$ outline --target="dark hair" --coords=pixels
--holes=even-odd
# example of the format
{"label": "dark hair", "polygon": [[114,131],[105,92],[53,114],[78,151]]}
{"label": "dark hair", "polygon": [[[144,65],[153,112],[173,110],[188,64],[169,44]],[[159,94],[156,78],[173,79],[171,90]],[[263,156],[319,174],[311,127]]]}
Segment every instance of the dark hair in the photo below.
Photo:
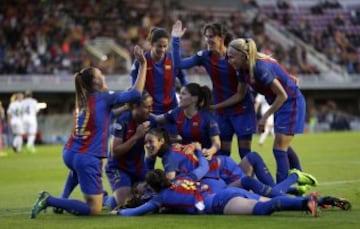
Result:
{"label": "dark hair", "polygon": [[27,98],[28,98],[32,97],[32,91],[28,90],[26,92],[25,90],[24,97]]}
{"label": "dark hair", "polygon": [[152,170],[147,173],[145,179],[146,183],[150,185],[150,186],[154,191],[158,193],[159,192],[162,190],[171,186],[171,181],[167,178],[165,173],[163,170],[159,169],[154,169],[156,170]]}
{"label": "dark hair", "polygon": [[78,72],[74,74],[75,82],[75,87],[76,99],[75,104],[76,102],[76,108],[80,109],[82,108],[86,108],[87,100],[87,95],[90,93],[94,92],[93,86],[94,72],[94,68],[92,67],[87,67],[89,68],[85,68]]}
{"label": "dark hair", "polygon": [[148,92],[145,90],[144,89],[140,98],[133,102],[129,102],[128,105],[131,107],[133,107],[133,105],[141,105],[148,97],[152,97],[149,92]]}
{"label": "dark hair", "polygon": [[219,36],[224,38],[224,45],[227,47],[230,42],[233,38],[232,34],[228,32],[227,28],[222,24],[218,23],[209,23],[205,25],[203,29],[203,34],[204,36],[207,30],[211,30],[212,31],[214,35]]}
{"label": "dark hair", "polygon": [[156,127],[157,128],[153,128],[148,131],[147,134],[151,134],[156,136],[156,137],[160,139],[164,139],[164,143],[161,147],[157,155],[161,157],[163,155],[167,152],[168,152],[171,147],[172,144],[168,133],[164,128]]}
{"label": "dark hair", "polygon": [[212,93],[209,87],[205,86],[201,86],[197,83],[190,83],[185,86],[185,87],[189,93],[193,96],[197,96],[198,97],[197,106],[200,109],[208,109],[211,104],[212,98]]}
{"label": "dark hair", "polygon": [[163,38],[170,39],[170,36],[168,32],[163,28],[154,27],[150,32],[148,36],[148,39],[150,42],[152,44],[156,42],[160,39]]}

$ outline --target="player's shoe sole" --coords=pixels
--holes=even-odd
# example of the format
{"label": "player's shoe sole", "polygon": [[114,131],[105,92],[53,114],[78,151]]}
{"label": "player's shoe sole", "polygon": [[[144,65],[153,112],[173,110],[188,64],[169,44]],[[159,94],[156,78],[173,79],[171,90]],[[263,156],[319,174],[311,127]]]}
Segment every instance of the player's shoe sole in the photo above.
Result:
{"label": "player's shoe sole", "polygon": [[350,202],[347,200],[346,199],[329,196],[326,196],[320,199],[322,200],[319,202],[319,206],[323,208],[336,207],[346,211],[351,210],[352,206]]}
{"label": "player's shoe sole", "polygon": [[318,217],[319,215],[319,210],[318,205],[319,197],[317,193],[311,193],[310,192],[309,197],[307,204],[308,211],[310,212],[313,217]]}

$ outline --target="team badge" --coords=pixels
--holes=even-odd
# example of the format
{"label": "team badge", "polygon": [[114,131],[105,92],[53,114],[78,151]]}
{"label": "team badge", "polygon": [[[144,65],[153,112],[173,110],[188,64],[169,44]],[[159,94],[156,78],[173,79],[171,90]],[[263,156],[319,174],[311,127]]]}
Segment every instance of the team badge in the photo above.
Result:
{"label": "team badge", "polygon": [[115,123],[113,127],[114,127],[114,129],[119,131],[123,129],[122,125],[119,123]]}

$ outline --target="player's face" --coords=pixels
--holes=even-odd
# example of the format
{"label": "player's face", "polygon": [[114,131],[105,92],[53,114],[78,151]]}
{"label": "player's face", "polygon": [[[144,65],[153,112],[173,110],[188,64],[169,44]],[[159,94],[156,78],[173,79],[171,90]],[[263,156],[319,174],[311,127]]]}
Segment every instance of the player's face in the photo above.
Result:
{"label": "player's face", "polygon": [[168,38],[160,38],[160,39],[153,43],[152,46],[152,52],[155,58],[159,59],[163,57],[167,51],[169,43],[169,42]]}
{"label": "player's face", "polygon": [[153,98],[150,96],[148,97],[147,97],[137,109],[138,114],[145,119],[147,119],[152,111],[153,102]]}
{"label": "player's face", "polygon": [[212,30],[211,29],[207,29],[205,32],[204,37],[205,35],[205,40],[207,45],[207,49],[211,51],[219,51],[223,42],[223,39],[219,36],[214,34]]}
{"label": "player's face", "polygon": [[149,133],[145,135],[145,139],[144,144],[146,152],[151,156],[156,156],[159,151],[164,143],[164,139],[161,139],[154,135]]}
{"label": "player's face", "polygon": [[106,84],[105,77],[102,73],[98,68],[94,68],[94,80],[93,78],[94,89],[97,91],[103,91],[107,90],[107,86]]}
{"label": "player's face", "polygon": [[195,97],[191,95],[187,89],[185,88],[187,87],[182,87],[180,91],[179,100],[179,107],[184,108],[186,108],[193,104],[194,104]]}
{"label": "player's face", "polygon": [[236,69],[243,68],[245,66],[246,62],[246,58],[245,54],[238,51],[234,49],[230,46],[227,51],[227,55],[229,64],[230,64]]}

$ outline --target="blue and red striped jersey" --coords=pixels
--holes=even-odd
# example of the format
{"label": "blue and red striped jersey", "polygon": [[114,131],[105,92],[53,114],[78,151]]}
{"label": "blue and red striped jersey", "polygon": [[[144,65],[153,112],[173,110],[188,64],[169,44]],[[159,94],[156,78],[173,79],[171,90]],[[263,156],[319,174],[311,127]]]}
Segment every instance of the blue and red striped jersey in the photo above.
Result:
{"label": "blue and red striped jersey", "polygon": [[[142,138],[137,140],[136,144],[124,155],[116,158],[114,156],[110,155],[107,165],[108,168],[114,168],[119,169],[126,172],[130,175],[136,176],[140,176],[146,172],[146,168],[144,160],[145,155],[144,146],[144,138]],[[112,127],[112,134],[114,137],[121,138],[124,143],[133,136],[136,132],[137,126],[142,123],[137,123],[133,118],[132,111],[127,111],[119,116],[115,122]],[[150,128],[156,127],[156,122],[154,118],[150,116],[148,120],[150,123]]]}
{"label": "blue and red striped jersey", "polygon": [[133,89],[125,92],[116,92],[112,91],[92,93],[88,97],[87,109],[81,110],[74,113],[74,128],[65,148],[74,152],[83,153],[102,158],[107,157],[107,146],[109,134],[109,127],[112,116],[112,106],[140,99],[141,94],[136,90]]}
{"label": "blue and red striped jersey", "polygon": [[[145,88],[154,99],[153,110],[153,114],[161,114],[165,113],[174,108],[178,105],[176,97],[176,89],[175,85],[176,81],[176,77],[178,77],[180,81],[181,85],[186,85],[186,78],[183,72],[175,69],[172,62],[172,58],[170,53],[166,53],[165,57],[159,62],[154,62],[151,56],[149,51],[145,55],[147,62],[146,81]],[[133,65],[130,73],[132,80],[132,84],[134,84],[136,80],[139,68],[139,64],[137,60]]]}
{"label": "blue and red striped jersey", "polygon": [[[213,103],[216,104],[221,102],[229,98],[237,93],[238,81],[235,69],[228,63],[227,58],[220,58],[212,52],[207,50],[200,50],[197,54],[187,58],[181,60],[180,49],[180,39],[176,37],[172,37],[172,41],[174,64],[175,68],[183,69],[187,69],[196,66],[203,66],[206,70],[210,78],[212,83],[213,93]],[[247,92],[245,98],[240,102],[229,107],[222,109],[217,110],[218,113],[223,114],[242,114],[248,112],[253,112],[253,97],[251,93]]]}
{"label": "blue and red striped jersey", "polygon": [[220,132],[218,124],[213,116],[210,112],[201,110],[191,118],[186,117],[183,108],[176,108],[170,111],[165,115],[165,119],[170,122],[176,124],[178,133],[182,138],[182,144],[189,144],[193,142],[200,142],[203,148],[209,148],[212,146],[211,137],[218,135],[220,135]]}
{"label": "blue and red striped jersey", "polygon": [[240,72],[238,72],[238,77],[240,81],[248,84],[252,87],[254,91],[264,95],[268,103],[272,104],[276,97],[275,93],[271,90],[270,85],[274,79],[278,80],[285,90],[288,96],[287,101],[291,100],[298,97],[301,93],[296,83],[295,77],[290,75],[279,63],[273,60],[269,59],[257,59],[256,64],[254,68],[254,80],[251,80],[249,74],[243,74]]}

